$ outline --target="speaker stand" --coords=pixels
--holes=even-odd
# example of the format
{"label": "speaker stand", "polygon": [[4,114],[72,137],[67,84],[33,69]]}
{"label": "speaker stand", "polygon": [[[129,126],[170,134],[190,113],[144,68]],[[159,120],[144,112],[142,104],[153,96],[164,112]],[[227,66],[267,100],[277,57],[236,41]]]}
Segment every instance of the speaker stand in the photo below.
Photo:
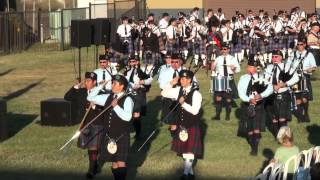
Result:
{"label": "speaker stand", "polygon": [[78,50],[78,74],[79,72],[78,76],[78,80],[80,84],[81,80],[81,47],[79,47]]}

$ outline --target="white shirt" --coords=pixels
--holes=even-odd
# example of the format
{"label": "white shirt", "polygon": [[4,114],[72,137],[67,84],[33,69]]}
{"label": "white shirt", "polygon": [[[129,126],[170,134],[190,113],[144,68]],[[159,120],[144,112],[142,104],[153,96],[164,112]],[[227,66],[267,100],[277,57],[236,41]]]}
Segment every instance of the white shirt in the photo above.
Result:
{"label": "white shirt", "polygon": [[[129,96],[125,98],[124,104],[122,109],[119,105],[113,107],[113,109],[117,115],[118,116],[123,120],[128,122],[131,120],[133,112],[133,108],[134,104],[132,98]],[[103,88],[100,86],[97,87],[99,88],[94,88],[92,92],[87,96],[87,100],[97,105],[104,106],[106,101],[110,95],[111,94],[106,94],[98,95],[99,91]],[[120,92],[122,93],[117,94],[117,99],[121,98],[124,94],[124,92]],[[110,108],[112,108],[111,106]]]}
{"label": "white shirt", "polygon": [[223,42],[230,42],[232,40],[233,30],[231,29],[229,29],[227,33],[227,27],[223,27],[222,29],[221,27],[221,32],[223,35]]}
{"label": "white shirt", "polygon": [[219,14],[221,13],[214,13],[215,16],[221,21],[225,19],[225,17],[224,13]]}
{"label": "white shirt", "polygon": [[124,38],[124,37],[128,38],[126,37],[131,37],[131,29],[132,29],[130,25],[120,24],[122,25],[119,25],[117,30],[117,34],[119,34],[119,36]]}
{"label": "white shirt", "polygon": [[159,25],[160,31],[161,33],[165,33],[166,31],[167,26],[168,28],[168,21],[166,21],[163,17],[159,22],[158,27]]}
{"label": "white shirt", "polygon": [[[292,73],[299,65],[302,60],[303,69],[305,74],[309,74],[311,75],[313,73],[307,73],[309,72],[305,71],[311,68],[316,68],[317,66],[315,60],[315,59],[312,53],[310,51],[307,55],[307,51],[305,49],[303,52],[297,51],[293,51],[290,55],[286,64],[286,69],[290,69],[290,73]],[[295,57],[295,53],[296,55],[296,60]],[[301,60],[300,58],[301,56]]]}
{"label": "white shirt", "polygon": [[94,69],[94,73],[98,74],[97,75],[97,81],[98,85],[102,80],[103,82],[103,74],[105,74],[105,81],[110,81],[106,84],[105,89],[110,90],[111,90],[111,84],[112,86],[111,80],[112,82],[112,75],[114,75],[110,72],[112,72],[110,68],[105,69],[99,68],[95,70]]}
{"label": "white shirt", "polygon": [[[236,58],[235,57],[228,54],[229,55],[225,56],[222,55],[216,58],[215,63],[214,61],[216,75],[220,76],[224,76],[224,59],[226,56],[226,60],[227,70],[229,75],[232,75],[236,73],[240,72],[240,66]],[[230,65],[232,65],[236,68],[235,71],[232,71]]]}
{"label": "white shirt", "polygon": [[176,27],[175,27],[171,25],[167,27],[169,28],[166,29],[166,34],[168,38],[168,39],[172,39],[177,37],[176,32],[177,31]]}
{"label": "white shirt", "polygon": [[[130,81],[131,74],[134,73],[133,78],[133,82],[129,82],[129,85],[130,86],[133,88],[139,88],[143,86],[143,85],[139,85],[141,84],[139,83],[141,79],[138,76],[137,71],[136,69],[133,73],[134,68],[132,68],[127,72],[126,77],[126,79],[129,81]],[[152,77],[148,77],[150,78],[144,80],[144,85],[145,85],[150,85],[152,82],[153,78]]]}
{"label": "white shirt", "polygon": [[[274,71],[273,70],[275,65],[273,64],[269,65],[268,65],[265,71],[265,76],[268,81],[269,79],[269,83],[271,83],[272,85]],[[298,82],[299,80],[298,74],[295,71],[292,78],[286,82],[287,86],[292,86]],[[278,67],[276,78],[277,78],[277,82],[279,82],[279,75],[281,71],[285,68],[284,65],[284,63],[279,63],[281,64],[278,64],[279,69]],[[280,88],[276,93],[282,93],[287,91],[290,89],[287,87],[282,87],[284,88]],[[287,70],[287,67],[286,68]]]}
{"label": "white shirt", "polygon": [[[201,106],[202,100],[202,96],[199,91],[195,90],[192,97],[192,105],[185,102],[180,106],[185,109],[188,112],[194,115],[196,115],[199,113]],[[182,87],[178,86],[174,88],[173,88],[171,84],[170,83],[166,85],[166,86],[161,93],[162,96],[164,97],[173,99],[178,100],[180,89]],[[183,88],[186,92],[188,94],[191,90],[191,84],[189,87]]]}

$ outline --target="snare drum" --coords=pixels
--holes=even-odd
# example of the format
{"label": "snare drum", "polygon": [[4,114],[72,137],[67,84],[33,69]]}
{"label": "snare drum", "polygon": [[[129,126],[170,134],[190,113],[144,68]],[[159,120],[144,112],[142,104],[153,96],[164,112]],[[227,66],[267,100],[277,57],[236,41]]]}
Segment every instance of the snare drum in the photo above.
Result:
{"label": "snare drum", "polygon": [[227,91],[228,87],[228,78],[224,76],[216,76],[213,80],[213,82],[214,88],[213,88],[215,92],[222,92]]}
{"label": "snare drum", "polygon": [[298,83],[293,86],[293,88],[292,88],[294,93],[309,92],[307,85],[307,82],[305,77],[303,77]]}

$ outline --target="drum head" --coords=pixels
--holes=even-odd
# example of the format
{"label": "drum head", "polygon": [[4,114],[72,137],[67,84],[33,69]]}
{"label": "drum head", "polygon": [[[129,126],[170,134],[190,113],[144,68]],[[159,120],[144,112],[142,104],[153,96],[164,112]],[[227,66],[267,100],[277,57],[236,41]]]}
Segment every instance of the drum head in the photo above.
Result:
{"label": "drum head", "polygon": [[188,139],[188,133],[186,129],[182,129],[179,133],[179,138],[182,142],[186,142]]}
{"label": "drum head", "polygon": [[117,145],[115,141],[114,140],[110,140],[107,145],[107,151],[111,154],[115,154],[117,151]]}

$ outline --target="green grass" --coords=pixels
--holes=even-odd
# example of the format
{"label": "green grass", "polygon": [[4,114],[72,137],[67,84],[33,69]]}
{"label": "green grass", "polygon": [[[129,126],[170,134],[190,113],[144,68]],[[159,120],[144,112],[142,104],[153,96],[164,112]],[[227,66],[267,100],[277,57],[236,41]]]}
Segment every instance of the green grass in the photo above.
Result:
{"label": "green grass", "polygon": [[[76,82],[73,65],[74,55],[78,51],[57,51],[37,46],[23,53],[0,57],[0,96],[7,98],[8,114],[9,138],[0,144],[0,179],[28,179],[32,180],[49,179],[82,179],[87,169],[87,158],[86,151],[78,149],[74,145],[64,153],[57,150],[75,132],[77,125],[70,127],[54,127],[42,126],[38,124],[40,109],[40,100],[56,97],[63,97],[64,93]],[[259,172],[267,158],[263,153],[270,155],[278,146],[269,132],[264,132],[259,149],[259,154],[256,158],[249,155],[249,147],[244,139],[236,136],[238,119],[235,114],[236,109],[233,109],[231,122],[222,121],[218,122],[211,120],[215,113],[212,103],[212,97],[209,92],[210,78],[206,76],[205,71],[201,70],[197,74],[203,98],[203,123],[206,128],[204,158],[199,160],[195,169],[198,179],[246,179],[254,176]],[[129,159],[129,174],[128,179],[177,179],[182,171],[182,160],[170,150],[170,143],[171,139],[166,126],[163,126],[141,152],[136,151],[143,142],[133,142]],[[295,141],[301,150],[309,148],[320,143],[319,110],[320,84],[318,80],[312,81],[315,100],[311,103],[310,112],[312,122],[308,124],[297,124],[295,117],[290,124],[294,131]],[[159,98],[160,92],[155,80],[148,96],[148,115],[143,120],[143,134],[146,138],[152,130],[158,126],[161,102]],[[94,67],[92,60],[93,52],[89,48],[89,55],[83,48],[83,72]],[[102,174],[96,179],[107,179],[111,177],[110,164],[105,164]],[[314,77],[319,78],[320,73],[316,72]]]}

